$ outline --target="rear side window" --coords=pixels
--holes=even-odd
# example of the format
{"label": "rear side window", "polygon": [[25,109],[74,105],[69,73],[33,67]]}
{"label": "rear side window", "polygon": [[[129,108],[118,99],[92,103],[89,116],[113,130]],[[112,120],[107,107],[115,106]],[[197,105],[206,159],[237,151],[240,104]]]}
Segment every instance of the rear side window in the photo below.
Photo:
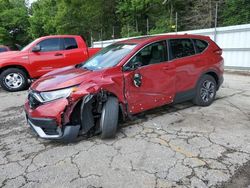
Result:
{"label": "rear side window", "polygon": [[43,52],[53,51],[57,51],[61,50],[60,39],[58,38],[50,38],[52,39],[47,39],[40,42],[38,45],[40,45],[42,53]]}
{"label": "rear side window", "polygon": [[206,41],[201,40],[197,39],[193,39],[194,43],[197,53],[201,53],[207,48],[208,44]]}
{"label": "rear side window", "polygon": [[171,39],[170,41],[169,39],[170,53],[171,51],[170,58],[171,59],[175,59],[184,57],[193,55],[195,54],[194,45],[193,47],[193,42],[189,39]]}
{"label": "rear side window", "polygon": [[0,48],[0,52],[6,52],[7,50],[7,48],[1,47]]}
{"label": "rear side window", "polygon": [[64,48],[65,50],[69,50],[78,48],[77,42],[76,42],[75,38],[64,38]]}

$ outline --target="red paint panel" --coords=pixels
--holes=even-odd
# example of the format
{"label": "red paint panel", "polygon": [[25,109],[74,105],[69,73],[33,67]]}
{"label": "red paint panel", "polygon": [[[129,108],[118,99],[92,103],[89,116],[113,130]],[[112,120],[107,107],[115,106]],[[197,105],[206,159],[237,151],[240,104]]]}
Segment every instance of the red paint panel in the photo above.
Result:
{"label": "red paint panel", "polygon": [[[136,113],[150,109],[159,106],[169,103],[173,101],[175,86],[175,69],[174,65],[167,62],[162,62],[164,63],[154,64],[142,67],[134,71],[124,73],[125,81],[125,95],[127,99],[130,113]],[[135,74],[140,74],[142,78],[142,83],[140,87],[136,87],[134,84],[133,78]]]}

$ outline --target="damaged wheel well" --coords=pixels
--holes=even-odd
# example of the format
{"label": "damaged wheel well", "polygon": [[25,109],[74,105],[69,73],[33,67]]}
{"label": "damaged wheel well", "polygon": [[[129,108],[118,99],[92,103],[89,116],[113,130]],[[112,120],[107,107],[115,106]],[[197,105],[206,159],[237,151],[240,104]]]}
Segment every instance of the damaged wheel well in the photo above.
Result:
{"label": "damaged wheel well", "polygon": [[[70,124],[77,125],[81,124],[81,126],[80,130],[82,134],[85,134],[91,130],[91,129],[95,129],[95,131],[98,131],[99,127],[99,120],[101,116],[102,108],[109,96],[112,96],[117,98],[117,96],[112,93],[110,93],[105,91],[101,91],[101,92],[94,94],[90,94],[86,96],[83,97],[75,106],[70,116]],[[123,106],[120,102],[119,109],[119,120],[124,120],[125,118],[125,114],[123,108]]]}

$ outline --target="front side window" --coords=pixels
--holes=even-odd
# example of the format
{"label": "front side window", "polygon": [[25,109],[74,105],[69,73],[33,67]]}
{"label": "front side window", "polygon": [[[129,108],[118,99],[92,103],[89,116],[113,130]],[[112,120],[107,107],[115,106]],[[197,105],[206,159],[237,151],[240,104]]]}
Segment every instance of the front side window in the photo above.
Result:
{"label": "front side window", "polygon": [[69,50],[78,48],[77,43],[75,39],[76,38],[64,38],[64,48],[65,50]]}
{"label": "front side window", "polygon": [[170,49],[171,53],[171,59],[175,59],[184,57],[194,55],[195,53],[194,47],[192,41],[189,39],[173,39],[169,40]]}
{"label": "front side window", "polygon": [[42,52],[57,51],[61,50],[60,39],[61,38],[50,38],[52,39],[47,39],[42,41],[39,43],[37,44],[40,45],[41,51]]}
{"label": "front side window", "polygon": [[193,39],[195,47],[196,47],[197,53],[201,53],[207,48],[208,44],[206,41],[201,40],[197,39]]}
{"label": "front side window", "polygon": [[127,67],[134,67],[132,66],[136,63],[138,63],[141,65],[139,66],[144,66],[152,64],[155,64],[167,61],[167,56],[166,43],[165,41],[161,41],[149,45],[144,48],[134,56],[126,66]]}
{"label": "front side window", "polygon": [[104,48],[98,53],[88,60],[82,65],[80,67],[91,70],[99,70],[115,66],[116,65],[127,55],[136,47],[136,44],[130,44],[132,43],[127,44],[121,43],[116,43],[118,44],[113,44],[109,46]]}
{"label": "front side window", "polygon": [[36,44],[39,39],[37,39],[27,45],[23,48],[22,49],[21,51],[25,51],[29,49],[33,46],[36,45]]}

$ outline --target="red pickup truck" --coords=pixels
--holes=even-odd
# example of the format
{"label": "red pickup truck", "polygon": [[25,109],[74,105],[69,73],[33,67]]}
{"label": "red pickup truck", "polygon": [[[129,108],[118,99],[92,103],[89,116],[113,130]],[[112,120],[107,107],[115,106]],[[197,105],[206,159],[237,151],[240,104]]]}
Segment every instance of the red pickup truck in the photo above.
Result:
{"label": "red pickup truck", "polygon": [[0,53],[10,51],[10,48],[6,46],[0,45]]}
{"label": "red pickup truck", "polygon": [[88,48],[86,43],[81,36],[69,35],[58,35],[54,36],[47,36],[39,38],[29,44],[20,51],[4,52],[0,54],[0,84],[2,88],[8,91],[19,91],[24,89],[28,87],[29,80],[38,78],[47,73],[58,68],[64,67],[77,64],[83,62],[100,50],[100,48]]}

